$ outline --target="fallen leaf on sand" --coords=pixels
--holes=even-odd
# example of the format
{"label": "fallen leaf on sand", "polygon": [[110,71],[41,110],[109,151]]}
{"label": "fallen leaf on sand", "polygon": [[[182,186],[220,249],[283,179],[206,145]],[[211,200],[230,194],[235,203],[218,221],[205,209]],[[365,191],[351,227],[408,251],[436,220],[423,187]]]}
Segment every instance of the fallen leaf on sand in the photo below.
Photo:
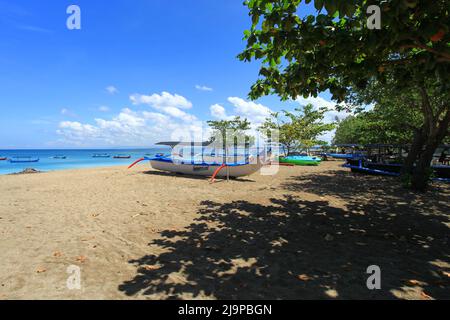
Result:
{"label": "fallen leaf on sand", "polygon": [[53,256],[56,257],[61,257],[63,254],[59,251],[57,251],[53,253]]}
{"label": "fallen leaf on sand", "polygon": [[76,258],[76,262],[77,261],[81,263],[84,263],[87,259],[87,257],[83,256],[79,256]]}
{"label": "fallen leaf on sand", "polygon": [[154,265],[148,265],[144,266],[144,269],[148,271],[151,271],[160,269],[160,266]]}
{"label": "fallen leaf on sand", "polygon": [[297,276],[298,279],[302,281],[308,281],[312,279],[308,276],[309,275],[304,274],[301,274]]}
{"label": "fallen leaf on sand", "polygon": [[434,299],[432,297],[428,295],[424,292],[422,291],[420,294],[424,299],[429,300]]}
{"label": "fallen leaf on sand", "polygon": [[37,273],[43,273],[47,271],[47,269],[43,267],[41,267],[37,269],[36,272]]}

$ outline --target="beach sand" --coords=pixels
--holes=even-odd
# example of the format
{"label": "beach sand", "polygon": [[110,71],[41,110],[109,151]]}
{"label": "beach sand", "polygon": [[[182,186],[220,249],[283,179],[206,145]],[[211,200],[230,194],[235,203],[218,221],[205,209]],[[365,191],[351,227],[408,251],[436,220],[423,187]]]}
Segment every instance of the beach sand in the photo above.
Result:
{"label": "beach sand", "polygon": [[[391,178],[355,175],[340,167],[341,162],[331,160],[316,167],[282,167],[276,176],[254,175],[228,182],[220,180],[211,185],[207,179],[173,175],[149,170],[148,165],[140,165],[130,170],[122,167],[72,170],[24,175],[0,176],[0,299],[226,299],[450,299],[450,187],[444,184],[435,184],[429,193],[419,194],[405,190]],[[381,290],[369,290],[366,285],[368,265],[378,265],[381,270]],[[66,269],[72,265],[80,267],[81,288],[69,290],[66,284],[70,275]]]}

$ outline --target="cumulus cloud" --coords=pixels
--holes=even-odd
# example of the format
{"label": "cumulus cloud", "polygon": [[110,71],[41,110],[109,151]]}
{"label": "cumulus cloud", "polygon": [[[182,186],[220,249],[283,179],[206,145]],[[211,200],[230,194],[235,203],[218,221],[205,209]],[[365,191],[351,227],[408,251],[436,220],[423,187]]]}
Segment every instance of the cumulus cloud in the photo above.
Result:
{"label": "cumulus cloud", "polygon": [[336,103],[325,99],[320,96],[316,97],[311,96],[307,98],[300,97],[295,100],[302,106],[304,106],[308,104],[312,104],[316,109],[323,108],[327,108],[325,109],[330,110],[325,113],[325,122],[334,122],[338,118],[342,120],[349,116],[351,113],[344,111],[336,111]]}
{"label": "cumulus cloud", "polygon": [[239,116],[243,118],[247,118],[251,123],[256,124],[260,124],[264,122],[271,114],[271,109],[261,104],[256,103],[251,101],[248,101],[238,97],[229,97],[228,100],[234,107],[234,113]]}
{"label": "cumulus cloud", "polygon": [[105,88],[108,93],[112,95],[116,94],[117,92],[118,94],[118,89],[115,87],[111,85]]}
{"label": "cumulus cloud", "polygon": [[135,105],[145,104],[153,108],[148,110],[133,110],[129,108],[122,109],[120,113],[109,119],[99,118],[95,119],[90,123],[85,123],[65,121],[60,123],[57,133],[59,134],[64,142],[79,146],[148,146],[156,142],[163,140],[172,139],[176,140],[181,138],[192,139],[188,137],[193,137],[201,140],[203,132],[202,123],[193,115],[181,109],[188,109],[193,106],[187,99],[179,95],[164,92],[161,94],[155,94],[147,96],[138,94],[130,96],[131,102]]}
{"label": "cumulus cloud", "polygon": [[211,116],[217,119],[221,120],[225,120],[229,118],[230,118],[227,114],[225,108],[222,106],[218,104],[215,104],[210,106],[210,110]]}
{"label": "cumulus cloud", "polygon": [[167,92],[163,92],[159,94],[156,93],[151,95],[134,94],[129,97],[133,104],[137,105],[142,104],[146,104],[151,106],[157,109],[161,109],[167,107],[175,107],[183,109],[189,109],[192,107],[192,103],[184,97],[180,95],[176,94],[171,94]]}
{"label": "cumulus cloud", "polygon": [[213,89],[209,87],[202,85],[197,85],[194,87],[198,90],[203,91],[213,91]]}

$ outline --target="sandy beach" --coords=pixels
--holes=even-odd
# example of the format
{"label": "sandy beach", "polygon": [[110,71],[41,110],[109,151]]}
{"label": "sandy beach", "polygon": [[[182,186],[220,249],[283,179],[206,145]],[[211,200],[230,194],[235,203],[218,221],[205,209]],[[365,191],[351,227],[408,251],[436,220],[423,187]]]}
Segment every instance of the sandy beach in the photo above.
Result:
{"label": "sandy beach", "polygon": [[[220,180],[211,185],[207,179],[173,175],[150,170],[147,163],[129,170],[121,167],[59,171],[24,175],[0,175],[0,299],[317,299],[450,299],[450,186],[435,183],[429,193],[421,194],[405,190],[390,178],[356,175],[340,167],[341,162],[331,160],[316,167],[280,167],[280,172],[274,176],[255,175],[227,182]],[[381,269],[381,290],[367,290],[368,265],[378,265]],[[81,271],[81,289],[69,290],[66,284],[69,265],[79,266]]]}

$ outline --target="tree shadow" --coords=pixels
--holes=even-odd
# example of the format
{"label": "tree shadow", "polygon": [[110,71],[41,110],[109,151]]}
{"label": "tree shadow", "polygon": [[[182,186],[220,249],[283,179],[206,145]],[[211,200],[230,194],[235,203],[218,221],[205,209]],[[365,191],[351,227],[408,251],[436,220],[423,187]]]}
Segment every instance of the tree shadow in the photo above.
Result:
{"label": "tree shadow", "polygon": [[[406,204],[402,195],[396,195],[397,190],[377,190],[382,184],[369,185],[372,195],[385,194],[390,200],[362,201],[347,188],[365,188],[361,185],[347,186],[337,185],[340,189],[335,192],[327,190],[334,177],[327,174],[313,174],[310,178],[296,177],[287,182],[286,188],[313,191],[318,194],[333,193],[347,199],[345,209],[333,205],[327,200],[308,200],[290,195],[271,199],[269,204],[252,203],[247,201],[236,201],[228,203],[202,202],[197,220],[182,231],[162,231],[161,238],[150,242],[150,246],[164,252],[157,255],[147,255],[129,262],[138,267],[137,275],[132,279],[121,284],[118,289],[130,296],[140,294],[153,298],[275,299],[390,299],[406,297],[410,290],[425,290],[427,295],[440,299],[449,298],[449,278],[442,274],[449,271],[449,218],[443,214],[427,214],[429,199],[423,199],[413,206]],[[381,269],[381,290],[368,290],[366,284],[368,276],[366,270],[369,265],[378,265]],[[335,179],[347,179],[343,175]]]}

